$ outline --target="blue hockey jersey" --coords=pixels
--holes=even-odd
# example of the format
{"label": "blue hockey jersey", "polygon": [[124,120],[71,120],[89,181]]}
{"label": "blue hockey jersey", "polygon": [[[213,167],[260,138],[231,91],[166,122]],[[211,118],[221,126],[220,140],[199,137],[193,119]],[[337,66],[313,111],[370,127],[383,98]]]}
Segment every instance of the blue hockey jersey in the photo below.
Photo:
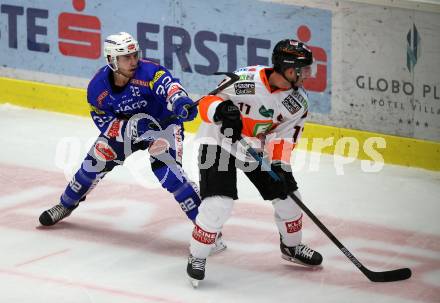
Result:
{"label": "blue hockey jersey", "polygon": [[162,121],[173,114],[172,109],[173,96],[177,96],[186,92],[177,79],[175,79],[167,69],[160,65],[151,61],[140,59],[134,76],[125,87],[119,89],[111,85],[112,70],[107,66],[102,67],[96,74],[90,82],[87,91],[87,98],[90,105],[92,119],[102,133],[109,138],[115,139],[122,142],[126,124],[129,118],[138,113],[144,113],[149,115],[158,121]]}

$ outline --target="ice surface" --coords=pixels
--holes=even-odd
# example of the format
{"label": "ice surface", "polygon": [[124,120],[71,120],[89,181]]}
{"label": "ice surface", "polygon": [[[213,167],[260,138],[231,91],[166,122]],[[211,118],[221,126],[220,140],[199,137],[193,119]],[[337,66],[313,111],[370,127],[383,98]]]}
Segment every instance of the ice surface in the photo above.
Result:
{"label": "ice surface", "polygon": [[[224,226],[224,237],[229,247],[227,251],[208,259],[206,277],[197,290],[192,288],[186,277],[186,260],[192,227],[170,194],[162,190],[152,174],[146,152],[135,153],[105,178],[72,215],[52,228],[39,228],[38,217],[42,211],[54,205],[98,133],[91,119],[1,105],[0,110],[0,302],[106,302],[353,302],[440,302],[440,173],[425,170],[386,165],[378,172],[364,172],[359,161],[343,166],[344,175],[338,175],[333,156],[321,155],[319,162],[309,153],[297,150],[295,175],[305,203],[363,264],[372,270],[386,270],[410,266],[414,276],[408,281],[380,284],[369,282],[307,217],[304,223],[304,242],[324,254],[323,269],[312,270],[289,264],[280,258],[277,233],[270,203],[261,200],[252,185],[240,173],[239,196],[231,218]],[[187,134],[185,142],[184,167],[192,179],[197,180],[197,147],[191,134]]]}

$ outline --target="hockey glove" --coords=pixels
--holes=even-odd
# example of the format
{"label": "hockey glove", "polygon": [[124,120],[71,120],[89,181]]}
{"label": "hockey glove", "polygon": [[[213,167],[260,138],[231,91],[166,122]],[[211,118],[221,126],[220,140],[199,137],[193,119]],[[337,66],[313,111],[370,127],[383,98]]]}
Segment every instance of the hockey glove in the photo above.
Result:
{"label": "hockey glove", "polygon": [[133,118],[129,120],[126,127],[127,127],[127,131],[129,138],[134,141],[152,141],[155,139],[154,132],[158,130],[150,127],[152,125],[156,125],[147,117],[141,117],[143,118],[139,118],[135,119]]}
{"label": "hockey glove", "polygon": [[180,123],[187,121],[191,121],[194,120],[197,115],[197,106],[190,106],[194,104],[193,100],[186,96],[181,96],[183,97],[179,97],[174,103],[173,106],[173,110],[174,114],[178,116],[177,119]]}
{"label": "hockey glove", "polygon": [[222,123],[220,130],[223,135],[228,138],[231,138],[233,143],[240,139],[241,133],[243,127],[239,108],[230,100],[227,100],[220,103],[217,107],[214,116],[214,121],[217,122],[221,121]]}
{"label": "hockey glove", "polygon": [[279,198],[284,200],[288,197],[288,193],[292,192],[298,189],[297,184],[290,170],[290,166],[283,164],[280,162],[275,162],[271,164],[271,169],[279,175],[280,180],[276,180],[269,176],[270,180],[268,186],[273,186],[274,190],[279,193]]}

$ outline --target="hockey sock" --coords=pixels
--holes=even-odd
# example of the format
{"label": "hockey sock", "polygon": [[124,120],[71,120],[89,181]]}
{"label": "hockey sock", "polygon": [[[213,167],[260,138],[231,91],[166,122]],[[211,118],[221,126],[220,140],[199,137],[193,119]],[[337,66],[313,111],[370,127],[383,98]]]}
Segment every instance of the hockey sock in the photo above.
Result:
{"label": "hockey sock", "polygon": [[233,199],[225,196],[214,196],[205,198],[199,208],[199,213],[196,219],[196,224],[193,231],[190,248],[190,251],[192,255],[198,258],[206,258],[209,254],[215,242],[217,236],[226,221],[230,216],[233,205]]}
{"label": "hockey sock", "polygon": [[180,167],[176,165],[173,169],[165,165],[160,167],[153,170],[154,173],[161,183],[162,187],[165,188],[168,192],[172,193],[182,209],[190,220],[194,220],[198,213],[198,208],[201,202],[197,186],[187,178]]}
{"label": "hockey sock", "polygon": [[67,208],[72,208],[76,206],[80,201],[80,200],[84,200],[85,196],[89,193],[104,176],[106,172],[97,173],[95,172],[88,172],[81,167],[74,176],[66,188],[60,199],[61,204]]}
{"label": "hockey sock", "polygon": [[[301,243],[302,237],[302,214],[301,210],[291,198],[287,197],[287,199],[282,200],[278,199],[273,200],[273,204],[275,212],[275,221],[282,239],[282,241],[285,245],[290,247],[295,246]],[[299,196],[299,192],[296,191],[295,194]]]}

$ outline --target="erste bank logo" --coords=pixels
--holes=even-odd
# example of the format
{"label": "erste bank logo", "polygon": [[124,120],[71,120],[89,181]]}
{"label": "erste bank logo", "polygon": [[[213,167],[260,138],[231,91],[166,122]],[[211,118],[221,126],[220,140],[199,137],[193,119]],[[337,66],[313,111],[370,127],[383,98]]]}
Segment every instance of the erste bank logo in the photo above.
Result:
{"label": "erste bank logo", "polygon": [[[63,55],[68,56],[81,57],[91,59],[98,59],[101,55],[101,36],[100,32],[101,24],[99,17],[81,14],[64,12],[59,15],[58,20],[59,40],[58,44],[59,50]],[[85,9],[85,0],[73,0],[72,5],[76,11],[81,12]]]}
{"label": "erste bank logo", "polygon": [[[50,31],[48,30],[51,25],[53,15],[49,13],[49,9],[23,6],[17,4],[11,0],[15,4],[10,4],[4,3],[0,4],[0,20],[7,25],[6,29],[0,31],[0,40],[7,40],[7,46],[11,49],[16,49],[20,51],[26,48],[30,51],[44,53],[50,53],[54,46],[50,39]],[[89,59],[98,59],[101,55],[101,20],[97,17],[81,13],[86,9],[86,0],[72,0],[73,9],[77,12],[72,13],[68,12],[61,12],[56,18],[58,33],[57,41],[59,52],[64,56],[77,57]]]}
{"label": "erste bank logo", "polygon": [[308,26],[304,25],[300,25],[297,30],[297,36],[299,41],[306,43],[309,48],[312,52],[314,60],[316,64],[314,64],[316,69],[313,73],[312,77],[309,78],[304,81],[304,88],[309,91],[314,92],[320,93],[325,91],[327,87],[327,55],[326,51],[322,48],[317,46],[312,46],[308,44],[311,39],[311,31]]}

